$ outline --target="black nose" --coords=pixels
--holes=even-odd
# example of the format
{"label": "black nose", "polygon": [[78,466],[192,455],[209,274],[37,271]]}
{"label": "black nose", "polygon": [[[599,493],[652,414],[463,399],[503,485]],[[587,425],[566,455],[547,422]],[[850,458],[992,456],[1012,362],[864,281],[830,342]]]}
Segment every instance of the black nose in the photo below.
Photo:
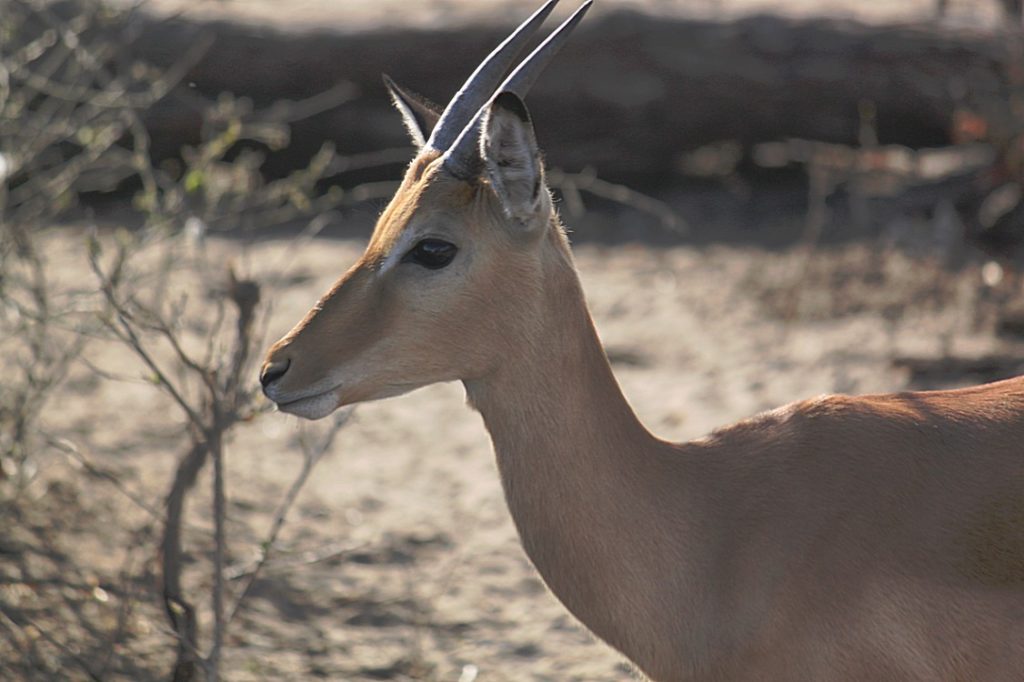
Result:
{"label": "black nose", "polygon": [[265,388],[285,374],[290,366],[290,360],[285,360],[267,363],[264,367],[260,375],[260,383]]}

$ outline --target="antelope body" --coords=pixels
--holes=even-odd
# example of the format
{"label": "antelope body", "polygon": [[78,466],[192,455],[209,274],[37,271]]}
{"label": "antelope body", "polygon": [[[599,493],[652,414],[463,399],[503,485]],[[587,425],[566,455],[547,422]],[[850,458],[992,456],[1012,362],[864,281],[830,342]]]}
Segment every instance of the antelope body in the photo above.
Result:
{"label": "antelope body", "polygon": [[491,435],[508,505],[527,553],[552,591],[583,624],[626,656],[651,680],[917,681],[1024,680],[1024,378],[956,391],[816,399],[788,405],[681,445],[658,440],[639,423],[616,383],[589,315],[567,241],[552,205],[528,115],[520,97],[589,5],[585,5],[503,83],[496,86],[525,40],[552,8],[550,1],[489,57],[444,111],[388,82],[392,95],[420,149],[362,256],[296,327],[270,349],[261,376],[265,392],[284,411],[315,420],[346,404],[394,396],[434,382],[460,380]]}

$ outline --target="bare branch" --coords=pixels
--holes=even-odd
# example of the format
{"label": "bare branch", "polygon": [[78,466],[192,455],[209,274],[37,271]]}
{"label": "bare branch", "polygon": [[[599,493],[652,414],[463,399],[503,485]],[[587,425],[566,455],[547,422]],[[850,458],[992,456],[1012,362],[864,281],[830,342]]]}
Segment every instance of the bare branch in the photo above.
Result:
{"label": "bare branch", "polygon": [[623,185],[615,184],[598,178],[591,168],[575,175],[555,169],[547,172],[548,179],[552,186],[561,187],[564,183],[570,187],[570,194],[576,194],[572,199],[582,205],[578,195],[579,190],[628,206],[658,218],[663,226],[681,234],[686,234],[690,231],[684,219],[667,204]]}
{"label": "bare branch", "polygon": [[161,512],[132,491],[116,476],[108,471],[99,468],[83,455],[79,447],[68,439],[48,437],[46,441],[48,445],[57,449],[70,457],[80,464],[87,472],[110,483],[130,501],[158,521],[162,516]]}
{"label": "bare branch", "polygon": [[183,411],[192,425],[197,429],[204,430],[204,422],[165,373],[146,348],[137,334],[131,322],[131,314],[118,300],[114,292],[113,285],[104,273],[98,261],[99,248],[90,248],[89,262],[94,273],[100,281],[100,290],[108,304],[113,309],[117,322],[105,320],[108,327],[118,338],[131,348],[153,374],[159,385],[167,392]]}
{"label": "bare branch", "polygon": [[[77,653],[68,647],[58,639],[50,634],[46,628],[33,619],[27,618],[27,624],[31,626],[39,635],[49,643],[58,649],[66,656],[74,661],[88,677],[88,678],[97,682],[102,682],[102,679],[95,673],[90,665]],[[14,620],[6,613],[0,604],[0,615],[8,626],[13,625],[20,628]]]}
{"label": "bare branch", "polygon": [[304,454],[303,465],[299,473],[288,489],[273,518],[270,529],[266,537],[260,544],[260,556],[254,566],[244,572],[247,579],[227,618],[228,623],[232,622],[244,603],[246,597],[270,558],[271,552],[283,527],[288,514],[313,470],[325,453],[329,451],[337,435],[354,412],[353,407],[336,413],[328,431],[318,444],[309,444],[303,440],[303,450]]}

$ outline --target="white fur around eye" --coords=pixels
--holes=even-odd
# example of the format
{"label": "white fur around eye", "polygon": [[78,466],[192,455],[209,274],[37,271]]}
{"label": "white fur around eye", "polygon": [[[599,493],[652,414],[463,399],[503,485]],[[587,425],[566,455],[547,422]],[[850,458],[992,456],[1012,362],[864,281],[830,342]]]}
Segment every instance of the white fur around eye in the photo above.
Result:
{"label": "white fur around eye", "polygon": [[405,254],[422,238],[419,234],[411,232],[405,232],[398,239],[387,256],[383,261],[378,271],[378,275],[383,275],[400,263]]}

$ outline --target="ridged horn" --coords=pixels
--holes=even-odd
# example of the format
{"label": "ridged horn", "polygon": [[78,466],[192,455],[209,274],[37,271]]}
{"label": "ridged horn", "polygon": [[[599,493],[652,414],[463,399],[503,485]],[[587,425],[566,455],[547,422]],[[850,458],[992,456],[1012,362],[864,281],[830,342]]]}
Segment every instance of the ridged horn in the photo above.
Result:
{"label": "ridged horn", "polygon": [[593,4],[593,0],[587,0],[524,60],[487,99],[444,154],[444,167],[454,176],[464,179],[472,179],[478,173],[480,165],[479,142],[480,131],[486,108],[495,95],[504,92],[511,92],[523,98],[547,65],[567,41],[570,34]]}
{"label": "ridged horn", "polygon": [[527,43],[554,8],[559,0],[549,0],[525,21],[482,62],[450,101],[426,143],[427,148],[444,151],[450,147],[470,120],[491,97],[496,87]]}

